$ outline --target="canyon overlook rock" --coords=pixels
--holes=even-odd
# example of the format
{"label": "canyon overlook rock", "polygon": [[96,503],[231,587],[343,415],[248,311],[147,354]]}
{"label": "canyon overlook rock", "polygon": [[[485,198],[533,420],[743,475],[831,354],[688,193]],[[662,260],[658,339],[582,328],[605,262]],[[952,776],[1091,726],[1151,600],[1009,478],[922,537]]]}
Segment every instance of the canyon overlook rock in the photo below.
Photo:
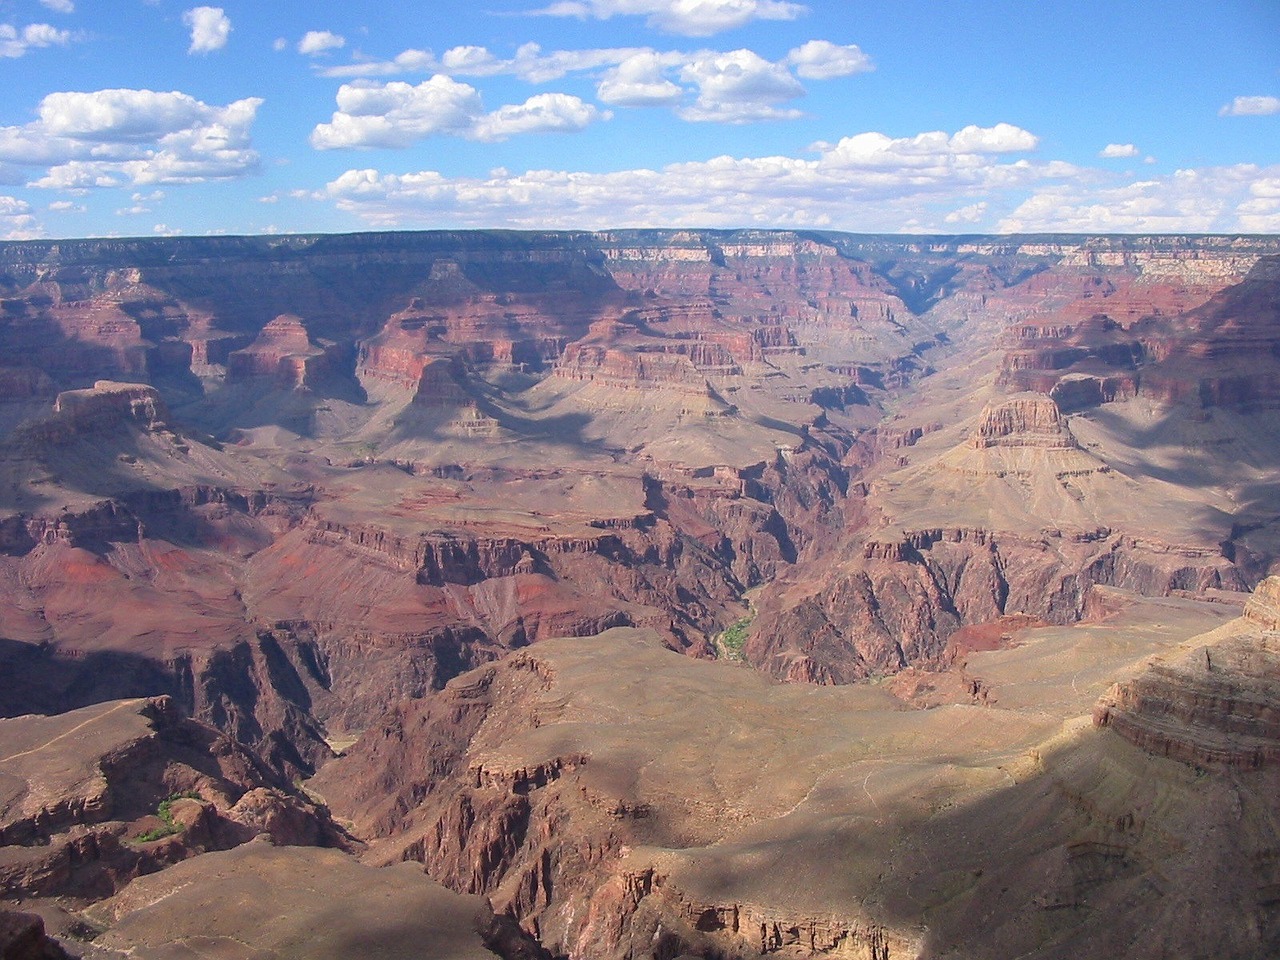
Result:
{"label": "canyon overlook rock", "polygon": [[1280,598],[1280,241],[1273,237],[880,237],[813,231],[622,230],[594,233],[450,232],[0,243],[0,886],[11,936],[50,956],[354,955],[666,960],[694,957],[1265,957],[1280,951],[1280,837],[1276,836]]}

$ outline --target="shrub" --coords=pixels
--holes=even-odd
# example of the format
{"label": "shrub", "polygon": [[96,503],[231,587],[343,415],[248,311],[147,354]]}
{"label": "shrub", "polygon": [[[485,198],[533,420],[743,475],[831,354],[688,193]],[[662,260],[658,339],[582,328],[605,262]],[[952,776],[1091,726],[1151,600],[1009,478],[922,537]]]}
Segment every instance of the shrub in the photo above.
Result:
{"label": "shrub", "polygon": [[748,630],[753,619],[752,615],[740,619],[720,633],[716,639],[717,644],[729,659],[738,660],[743,659],[742,650],[748,635]]}
{"label": "shrub", "polygon": [[195,791],[188,790],[172,794],[160,802],[157,807],[156,814],[163,822],[162,826],[143,832],[134,839],[138,842],[144,843],[181,833],[183,828],[175,823],[172,814],[172,804],[179,799],[200,799],[200,795]]}

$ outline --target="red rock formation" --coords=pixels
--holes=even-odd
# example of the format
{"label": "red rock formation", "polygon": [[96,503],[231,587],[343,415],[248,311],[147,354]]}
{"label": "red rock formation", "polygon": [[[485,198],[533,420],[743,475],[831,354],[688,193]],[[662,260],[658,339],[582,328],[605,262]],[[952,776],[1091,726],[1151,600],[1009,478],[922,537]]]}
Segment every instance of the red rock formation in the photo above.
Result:
{"label": "red rock formation", "polygon": [[987,405],[980,415],[978,424],[970,438],[970,443],[976,450],[998,446],[1052,448],[1073,448],[1076,443],[1054,400],[1040,395],[1026,394]]}
{"label": "red rock formation", "polygon": [[1268,387],[1275,323],[1274,308],[1277,277],[1274,258],[1262,258],[1245,274],[1251,260],[1230,260],[1198,273],[1192,261],[1187,280],[1174,270],[1113,279],[1111,274],[1092,276],[1097,293],[1081,296],[1052,311],[1011,327],[1000,382],[1007,389],[1050,393],[1067,409],[1078,409],[1140,394],[1164,403],[1189,402],[1196,405],[1254,408],[1276,403]]}
{"label": "red rock formation", "polygon": [[78,437],[88,437],[134,427],[149,431],[165,430],[169,412],[158,391],[147,384],[123,383],[99,380],[89,389],[59,392],[54,403],[51,417],[31,423],[19,432],[18,439],[29,444],[66,444]]}
{"label": "red rock formation", "polygon": [[316,384],[321,378],[338,370],[342,347],[331,342],[321,343],[312,342],[302,320],[297,316],[282,314],[266,325],[252,344],[242,349],[231,351],[227,357],[227,378],[232,382],[259,377],[271,377],[281,388],[291,388]]}
{"label": "red rock formation", "polygon": [[1272,577],[1260,583],[1246,606],[1243,618],[1221,636],[1207,635],[1204,642],[1169,662],[1154,661],[1141,675],[1115,686],[1094,710],[1094,722],[1151,753],[1205,768],[1250,770],[1280,761],[1280,695],[1275,682],[1280,673],[1280,644],[1275,633],[1280,626],[1280,578]]}
{"label": "red rock formation", "polygon": [[[246,748],[209,727],[183,718],[169,697],[105,703],[54,717],[25,716],[0,722],[0,774],[9,786],[0,798],[0,843],[7,845],[7,855],[0,869],[0,891],[6,897],[68,895],[96,897],[110,894],[138,875],[208,849],[227,849],[266,831],[281,844],[333,845],[346,843],[324,810],[270,771]],[[168,800],[159,817],[158,805]]]}
{"label": "red rock formation", "polygon": [[70,955],[46,935],[44,921],[38,915],[8,910],[0,910],[0,956],[7,960],[68,960]]}

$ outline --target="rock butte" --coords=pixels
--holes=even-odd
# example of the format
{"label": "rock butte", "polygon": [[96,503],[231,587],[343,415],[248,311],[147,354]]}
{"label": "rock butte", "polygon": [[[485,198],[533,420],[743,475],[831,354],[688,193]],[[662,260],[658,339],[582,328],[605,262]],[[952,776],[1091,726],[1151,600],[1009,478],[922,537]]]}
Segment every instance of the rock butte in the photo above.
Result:
{"label": "rock butte", "polygon": [[1280,420],[1280,240],[1273,237],[886,237],[817,232],[625,231],[594,233],[445,232],[257,238],[37,241],[0,244],[0,891],[0,945],[6,957],[403,956],[542,958],[812,957],[1260,957],[1280,954],[1280,659]]}

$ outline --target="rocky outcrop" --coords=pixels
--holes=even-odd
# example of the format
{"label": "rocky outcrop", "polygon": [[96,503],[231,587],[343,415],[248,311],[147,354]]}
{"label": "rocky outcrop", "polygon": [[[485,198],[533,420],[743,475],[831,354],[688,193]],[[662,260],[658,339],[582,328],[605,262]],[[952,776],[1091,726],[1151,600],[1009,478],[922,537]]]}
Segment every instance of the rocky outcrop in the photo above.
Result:
{"label": "rocky outcrop", "polygon": [[1007,615],[1024,614],[1055,624],[1075,623],[1084,617],[1093,585],[1115,586],[1154,596],[1219,589],[1246,590],[1244,577],[1220,551],[1165,544],[1104,531],[1070,537],[1061,533],[1045,538],[984,530],[958,529],[909,532],[899,540],[866,539],[861,556],[842,560],[816,580],[769,590],[755,601],[759,612],[744,653],[750,661],[778,678],[823,683],[843,683],[939,661],[949,636],[964,624],[988,622]]}
{"label": "rocky outcrop", "polygon": [[340,845],[346,842],[325,811],[273,772],[237,741],[205,725],[184,718],[171,698],[108,702],[53,717],[24,716],[0,722],[0,774],[6,786],[0,800],[0,842],[8,847],[0,869],[0,888],[6,897],[67,895],[97,897],[112,893],[136,876],[209,849],[227,849],[265,832],[280,844]]}
{"label": "rocky outcrop", "polygon": [[0,956],[7,960],[69,960],[70,955],[58,944],[46,935],[44,921],[39,915],[0,909]]}
{"label": "rocky outcrop", "polygon": [[1095,709],[1094,722],[1149,752],[1204,768],[1251,770],[1280,761],[1280,692],[1274,683],[1280,672],[1280,640],[1275,632],[1280,621],[1280,578],[1272,577],[1262,582],[1248,601],[1243,619],[1171,660],[1153,662],[1141,674],[1114,687]]}
{"label": "rocky outcrop", "polygon": [[26,435],[32,442],[64,442],[71,437],[89,435],[113,430],[126,425],[135,425],[147,430],[164,429],[169,413],[157,389],[145,384],[123,383],[99,380],[92,388],[59,393],[53,407],[53,418],[28,427]]}
{"label": "rocky outcrop", "polygon": [[345,349],[334,342],[313,342],[301,318],[283,313],[264,326],[255,341],[247,347],[229,352],[226,360],[228,381],[233,382],[264,377],[272,379],[277,385],[285,389],[316,385],[329,375],[339,373]]}
{"label": "rocky outcrop", "polygon": [[980,415],[978,424],[970,438],[971,445],[976,449],[998,446],[1023,447],[1068,448],[1076,446],[1074,439],[1054,400],[1040,395],[1023,394],[988,405]]}

